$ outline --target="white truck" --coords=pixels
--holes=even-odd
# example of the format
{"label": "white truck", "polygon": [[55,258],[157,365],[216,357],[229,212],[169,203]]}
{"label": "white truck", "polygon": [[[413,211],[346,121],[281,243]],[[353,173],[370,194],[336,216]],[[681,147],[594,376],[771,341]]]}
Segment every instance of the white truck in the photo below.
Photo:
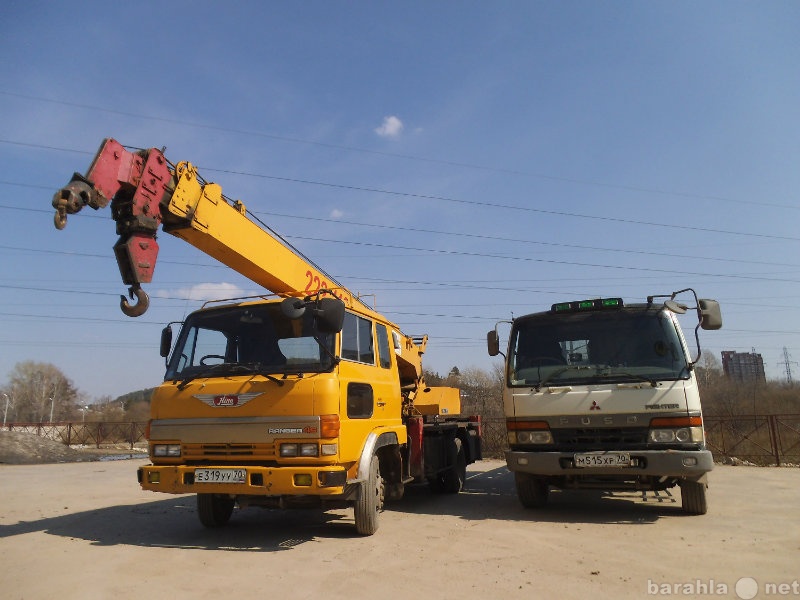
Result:
{"label": "white truck", "polygon": [[[507,466],[514,474],[518,498],[525,508],[541,508],[547,503],[550,486],[561,489],[638,490],[659,491],[680,485],[682,508],[688,514],[706,514],[707,473],[714,467],[711,453],[706,447],[701,404],[693,367],[700,355],[698,329],[715,330],[722,326],[719,303],[698,298],[694,290],[686,289],[668,295],[648,297],[646,303],[626,305],[620,297],[553,304],[550,310],[521,316],[512,320],[505,363],[504,406],[508,435]],[[698,322],[695,331],[697,358],[693,361],[676,317],[690,308],[674,299],[687,292],[693,296]],[[489,356],[502,354],[497,326],[487,336]]]}

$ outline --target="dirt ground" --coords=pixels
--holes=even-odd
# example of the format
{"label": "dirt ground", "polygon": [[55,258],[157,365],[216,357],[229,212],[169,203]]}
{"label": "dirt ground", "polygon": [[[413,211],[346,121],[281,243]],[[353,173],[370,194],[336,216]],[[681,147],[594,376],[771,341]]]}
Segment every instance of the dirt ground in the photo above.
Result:
{"label": "dirt ground", "polygon": [[0,577],[3,599],[214,598],[356,599],[459,598],[616,598],[683,597],[756,598],[800,596],[800,469],[720,466],[711,473],[708,515],[695,517],[681,513],[679,493],[653,495],[552,492],[550,505],[542,511],[523,510],[516,498],[511,477],[502,461],[484,461],[470,466],[466,491],[456,496],[433,495],[424,487],[410,489],[405,499],[387,506],[376,535],[362,538],[354,533],[352,511],[276,511],[257,509],[236,510],[228,528],[205,530],[197,519],[194,496],[161,495],[139,490],[135,470],[147,460],[127,460],[0,466]]}

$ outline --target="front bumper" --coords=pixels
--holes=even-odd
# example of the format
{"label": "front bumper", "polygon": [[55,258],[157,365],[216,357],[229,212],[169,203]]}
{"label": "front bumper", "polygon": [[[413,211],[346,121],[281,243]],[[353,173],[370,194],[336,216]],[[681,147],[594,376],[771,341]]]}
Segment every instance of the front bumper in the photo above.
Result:
{"label": "front bumper", "polygon": [[[138,469],[137,478],[143,489],[152,491],[177,494],[196,493],[224,494],[234,496],[335,496],[343,494],[347,483],[347,474],[344,468],[335,466],[317,467],[291,466],[273,467],[222,465],[189,466],[183,465],[146,465]],[[195,469],[246,469],[245,481],[241,483],[229,483],[195,482]]]}
{"label": "front bumper", "polygon": [[506,463],[510,471],[546,476],[593,476],[597,475],[610,476],[616,475],[622,478],[647,476],[652,477],[675,477],[691,479],[698,479],[713,469],[713,458],[711,452],[707,450],[685,451],[681,450],[667,450],[641,451],[626,451],[630,454],[632,466],[622,467],[574,467],[574,452],[541,452],[505,451]]}

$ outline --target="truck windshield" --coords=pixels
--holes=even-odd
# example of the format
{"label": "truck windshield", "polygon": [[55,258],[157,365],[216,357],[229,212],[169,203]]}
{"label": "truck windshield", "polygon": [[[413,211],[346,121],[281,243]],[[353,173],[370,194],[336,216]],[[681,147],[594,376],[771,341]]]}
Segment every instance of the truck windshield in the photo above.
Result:
{"label": "truck windshield", "polygon": [[292,321],[283,315],[277,302],[265,305],[228,307],[201,311],[190,315],[182,329],[170,359],[165,378],[169,380],[238,374],[273,374],[329,371],[333,366],[335,334],[319,334],[315,332],[310,311],[302,318]]}
{"label": "truck windshield", "polygon": [[684,379],[689,377],[688,362],[675,322],[660,310],[627,307],[623,309],[559,314],[541,313],[518,319],[511,334],[509,365],[510,384],[518,386],[573,385],[597,383],[646,382],[654,386],[658,381]]}

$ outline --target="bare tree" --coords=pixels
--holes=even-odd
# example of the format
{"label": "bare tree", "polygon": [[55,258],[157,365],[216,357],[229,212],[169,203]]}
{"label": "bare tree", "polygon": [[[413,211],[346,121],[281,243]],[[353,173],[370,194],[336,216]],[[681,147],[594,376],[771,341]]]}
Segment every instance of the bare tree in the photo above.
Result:
{"label": "bare tree", "polygon": [[72,418],[76,410],[79,393],[72,383],[58,368],[51,364],[32,361],[24,361],[17,364],[9,375],[9,381],[6,392],[13,401],[9,403],[8,422],[49,422]]}
{"label": "bare tree", "polygon": [[724,375],[720,361],[714,353],[705,349],[701,354],[700,358],[695,368],[697,378],[701,387],[707,387],[719,383]]}

